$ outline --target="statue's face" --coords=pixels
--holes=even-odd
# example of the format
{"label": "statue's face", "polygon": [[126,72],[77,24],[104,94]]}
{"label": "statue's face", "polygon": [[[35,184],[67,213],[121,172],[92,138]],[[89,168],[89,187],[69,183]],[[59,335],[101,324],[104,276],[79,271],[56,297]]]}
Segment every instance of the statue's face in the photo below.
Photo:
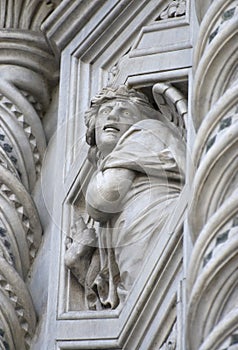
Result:
{"label": "statue's face", "polygon": [[95,131],[96,137],[96,143],[98,148],[101,152],[103,156],[108,155],[113,149],[122,135],[128,130],[130,126],[142,119],[139,109],[132,103],[128,101],[114,100],[114,101],[105,102],[99,109],[96,119]]}

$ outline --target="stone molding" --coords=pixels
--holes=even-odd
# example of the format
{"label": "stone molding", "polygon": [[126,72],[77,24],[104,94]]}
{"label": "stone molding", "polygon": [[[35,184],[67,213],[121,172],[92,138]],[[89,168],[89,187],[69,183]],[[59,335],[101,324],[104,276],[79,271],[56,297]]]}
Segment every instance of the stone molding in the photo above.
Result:
{"label": "stone molding", "polygon": [[[46,34],[53,49],[55,53],[59,58],[61,53],[64,49],[70,42],[86,25],[88,21],[103,5],[100,1],[95,0],[91,1],[87,1],[65,0],[59,5],[49,18],[45,20],[40,29]],[[128,0],[123,0],[122,6],[129,1]],[[112,7],[115,5],[115,0],[112,0]],[[105,11],[108,6],[106,4]],[[109,9],[112,8],[109,5]]]}

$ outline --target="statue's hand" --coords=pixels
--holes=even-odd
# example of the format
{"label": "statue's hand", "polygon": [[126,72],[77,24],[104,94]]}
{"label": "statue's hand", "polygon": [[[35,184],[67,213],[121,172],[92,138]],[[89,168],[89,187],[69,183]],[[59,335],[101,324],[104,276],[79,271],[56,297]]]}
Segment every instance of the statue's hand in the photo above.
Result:
{"label": "statue's hand", "polygon": [[93,227],[89,228],[88,227],[85,222],[83,218],[83,217],[80,216],[74,224],[71,229],[71,230],[70,234],[72,235],[66,237],[66,248],[69,249],[72,245],[73,243],[82,244],[80,245],[94,246],[94,245],[96,241],[96,235],[95,230]]}
{"label": "statue's hand", "polygon": [[88,228],[84,221],[84,220],[81,216],[75,223],[71,230],[71,235],[66,237],[65,246],[66,244],[66,250],[64,260],[66,265],[71,271],[81,284],[84,284],[86,274],[91,261],[92,256],[96,246],[96,233],[94,228]]}

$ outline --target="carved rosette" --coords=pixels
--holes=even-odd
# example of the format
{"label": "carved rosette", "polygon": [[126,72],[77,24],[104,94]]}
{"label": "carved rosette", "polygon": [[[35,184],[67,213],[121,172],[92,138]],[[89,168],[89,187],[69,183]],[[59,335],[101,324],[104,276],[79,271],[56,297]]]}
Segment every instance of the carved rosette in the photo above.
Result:
{"label": "carved rosette", "polygon": [[0,345],[0,349],[22,350],[30,348],[31,339],[34,334],[36,323],[36,317],[32,301],[25,282],[27,275],[32,264],[41,241],[42,230],[37,210],[32,198],[31,193],[40,174],[43,156],[46,146],[45,136],[41,121],[49,103],[49,83],[55,83],[57,69],[54,58],[39,30],[41,23],[55,7],[57,1],[43,1],[27,0],[9,1],[3,0],[1,4],[0,25],[1,46],[0,55]]}
{"label": "carved rosette", "polygon": [[193,191],[189,216],[191,236],[194,246],[192,253],[188,275],[188,293],[189,299],[187,323],[187,334],[188,348],[192,350],[211,350],[235,348],[238,344],[238,333],[237,329],[238,315],[238,278],[238,208],[237,204],[238,192],[238,159],[237,154],[238,142],[238,25],[237,1],[227,0],[212,2],[202,20],[195,57],[195,66],[193,112],[194,122],[197,134],[193,152],[193,159],[196,169],[193,185]]}

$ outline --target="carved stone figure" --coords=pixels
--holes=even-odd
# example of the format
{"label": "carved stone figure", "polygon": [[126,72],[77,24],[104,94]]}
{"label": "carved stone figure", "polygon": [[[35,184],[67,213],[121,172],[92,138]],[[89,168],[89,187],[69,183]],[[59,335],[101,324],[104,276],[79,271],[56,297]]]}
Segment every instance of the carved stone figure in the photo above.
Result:
{"label": "carved stone figure", "polygon": [[89,158],[96,169],[88,185],[85,197],[87,211],[90,219],[100,223],[97,230],[88,228],[82,218],[76,223],[73,236],[68,239],[65,260],[66,265],[72,272],[85,289],[89,309],[114,308],[123,303],[127,295],[139,274],[149,253],[153,246],[160,238],[162,234],[162,229],[174,209],[183,184],[184,152],[183,144],[176,129],[151,105],[147,97],[142,93],[133,89],[129,89],[125,86],[120,86],[116,88],[105,88],[92,100],[90,108],[85,117],[87,129],[86,141],[90,145]]}

